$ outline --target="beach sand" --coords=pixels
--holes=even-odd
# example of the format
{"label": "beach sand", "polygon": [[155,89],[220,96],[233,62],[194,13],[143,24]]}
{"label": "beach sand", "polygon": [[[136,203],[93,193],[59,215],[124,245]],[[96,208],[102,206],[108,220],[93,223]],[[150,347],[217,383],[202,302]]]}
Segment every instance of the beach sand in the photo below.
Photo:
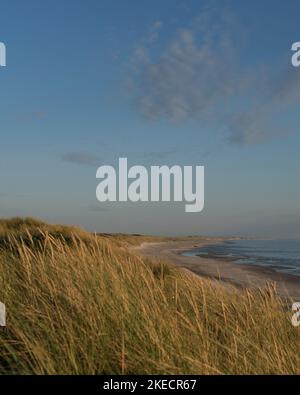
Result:
{"label": "beach sand", "polygon": [[224,285],[230,284],[240,288],[259,288],[264,286],[269,282],[274,283],[279,296],[291,298],[294,301],[300,301],[300,277],[287,274],[279,273],[271,269],[253,265],[243,265],[225,260],[195,256],[186,256],[180,255],[185,251],[211,244],[216,244],[225,240],[221,238],[194,238],[190,240],[161,242],[157,243],[144,243],[138,247],[134,247],[135,251],[143,256],[155,258],[159,259],[189,270],[198,275],[219,281]]}

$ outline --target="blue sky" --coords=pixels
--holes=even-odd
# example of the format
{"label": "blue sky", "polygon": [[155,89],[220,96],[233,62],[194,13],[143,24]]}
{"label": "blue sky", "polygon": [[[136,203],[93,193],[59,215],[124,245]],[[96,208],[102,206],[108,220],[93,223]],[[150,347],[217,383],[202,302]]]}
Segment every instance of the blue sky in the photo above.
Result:
{"label": "blue sky", "polygon": [[[0,216],[30,215],[52,222],[79,224],[92,231],[152,233],[157,234],[238,234],[281,237],[299,237],[300,233],[299,132],[300,70],[291,66],[291,44],[300,40],[299,20],[300,3],[296,1],[196,1],[158,0],[107,1],[47,0],[41,1],[1,0],[0,39],[7,46],[7,68],[0,68],[0,183]],[[113,203],[100,204],[96,199],[96,167],[105,164],[116,164],[119,156],[128,157],[129,164],[205,165],[205,210],[198,214],[185,214],[182,204],[157,203],[153,204]]]}

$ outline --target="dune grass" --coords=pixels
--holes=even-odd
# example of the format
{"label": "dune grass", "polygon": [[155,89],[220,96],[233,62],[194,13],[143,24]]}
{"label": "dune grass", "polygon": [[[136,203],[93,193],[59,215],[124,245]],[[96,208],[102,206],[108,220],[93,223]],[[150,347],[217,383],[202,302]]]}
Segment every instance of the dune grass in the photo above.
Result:
{"label": "dune grass", "polygon": [[53,228],[37,223],[18,230],[3,226],[2,236],[6,241],[0,252],[0,300],[7,305],[7,327],[0,329],[0,374],[7,374],[254,374],[300,374],[299,352],[297,348],[300,338],[300,330],[290,325],[291,312],[284,303],[276,296],[272,287],[259,291],[241,291],[225,289],[216,283],[198,277],[187,271],[138,257],[125,248],[118,247],[109,237],[93,236],[80,230],[61,228],[58,234]]}
{"label": "dune grass", "polygon": [[68,244],[73,242],[74,238],[79,238],[83,241],[88,242],[90,239],[90,235],[79,227],[62,225],[52,225],[36,219],[28,217],[26,218],[17,217],[9,219],[0,219],[0,248],[10,249],[12,245],[11,240],[13,239],[32,247],[43,248],[44,232],[56,239],[60,239]]}

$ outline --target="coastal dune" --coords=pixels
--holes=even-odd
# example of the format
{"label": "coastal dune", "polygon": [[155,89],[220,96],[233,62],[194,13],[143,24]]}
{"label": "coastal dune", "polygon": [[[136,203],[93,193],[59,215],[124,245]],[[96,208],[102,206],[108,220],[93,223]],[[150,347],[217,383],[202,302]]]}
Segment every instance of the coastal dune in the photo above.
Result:
{"label": "coastal dune", "polygon": [[[290,302],[276,296],[272,286],[258,292],[250,290],[240,292],[231,269],[225,272],[223,264],[218,262],[219,268],[197,257],[192,258],[182,257],[180,252],[218,239],[188,237],[183,239],[120,234],[90,234],[79,228],[60,225],[52,225],[30,218],[0,219],[0,276],[1,302],[5,304],[7,315],[6,326],[0,330],[0,374],[66,374],[239,374],[299,374],[299,356],[295,351],[295,345],[299,343],[299,329],[293,326],[293,313]],[[156,242],[156,244],[144,244],[135,251],[129,250],[143,242]],[[158,260],[141,257],[140,253],[164,259]],[[216,280],[206,280],[196,274],[205,275]],[[224,286],[220,286],[219,275]],[[165,264],[166,260],[174,265]]]}

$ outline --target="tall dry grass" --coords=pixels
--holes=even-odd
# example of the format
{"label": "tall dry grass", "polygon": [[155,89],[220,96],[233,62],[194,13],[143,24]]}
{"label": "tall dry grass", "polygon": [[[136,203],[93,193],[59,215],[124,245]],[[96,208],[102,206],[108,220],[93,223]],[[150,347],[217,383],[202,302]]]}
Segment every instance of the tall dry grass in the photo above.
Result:
{"label": "tall dry grass", "polygon": [[71,240],[40,229],[39,243],[25,230],[26,240],[13,233],[8,239],[9,249],[5,244],[0,253],[0,300],[7,305],[7,328],[0,328],[0,373],[19,374],[98,374],[105,373],[128,374],[186,374],[257,374],[261,373],[290,374],[300,373],[299,352],[297,348],[300,338],[299,329],[292,326],[290,321],[291,313],[280,299],[276,297],[272,288],[257,292],[227,290],[208,280],[204,280],[186,271],[173,268],[162,263],[144,260],[105,238],[74,233]]}

